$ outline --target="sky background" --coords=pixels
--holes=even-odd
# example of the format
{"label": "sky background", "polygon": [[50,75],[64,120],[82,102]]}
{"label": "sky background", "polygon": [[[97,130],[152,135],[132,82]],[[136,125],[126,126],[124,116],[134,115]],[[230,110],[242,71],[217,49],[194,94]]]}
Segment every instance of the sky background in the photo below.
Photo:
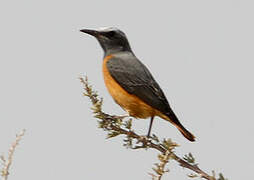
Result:
{"label": "sky background", "polygon": [[[158,152],[154,150],[132,150],[123,148],[121,136],[109,140],[105,139],[105,132],[97,128],[97,121],[91,113],[89,100],[82,96],[82,86],[78,78],[87,74],[90,82],[104,99],[104,111],[114,114],[124,114],[122,110],[112,99],[105,88],[101,72],[103,52],[97,41],[92,37],[78,31],[83,28],[94,28],[112,26],[122,29],[128,37],[132,48],[137,57],[148,67],[160,85],[180,120],[198,139],[195,143],[189,142],[169,123],[159,118],[155,119],[152,132],[163,138],[171,138],[181,146],[175,150],[179,156],[192,152],[201,168],[209,173],[213,170],[221,172],[230,180],[253,179],[253,150],[253,125],[254,87],[253,83],[254,37],[254,2],[250,0],[215,0],[211,1],[197,0],[151,1],[118,1],[114,0],[100,1],[77,0],[71,1],[50,0],[38,1],[33,0],[13,1],[2,0],[0,4],[0,83],[0,154],[6,153],[18,132],[25,128],[27,131],[16,151],[8,179],[110,179],[114,180],[151,179],[148,173],[152,171],[153,164],[158,162],[157,157]],[[180,167],[174,162],[170,162],[168,167],[171,171],[162,179],[190,179],[185,175],[191,172]],[[149,124],[149,120],[133,120],[134,127],[138,133],[145,134]]]}

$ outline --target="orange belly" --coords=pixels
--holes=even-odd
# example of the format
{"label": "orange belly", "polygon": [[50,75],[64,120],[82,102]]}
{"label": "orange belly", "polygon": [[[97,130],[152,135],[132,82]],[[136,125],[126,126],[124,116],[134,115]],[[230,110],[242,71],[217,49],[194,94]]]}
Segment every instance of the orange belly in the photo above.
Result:
{"label": "orange belly", "polygon": [[154,116],[158,113],[155,109],[145,103],[140,99],[137,96],[130,94],[119,85],[113,78],[108,71],[106,63],[112,58],[112,56],[108,56],[104,59],[103,64],[103,73],[105,84],[110,94],[116,102],[118,104],[126,111],[130,114],[129,115],[137,118],[141,118],[144,119],[149,117]]}

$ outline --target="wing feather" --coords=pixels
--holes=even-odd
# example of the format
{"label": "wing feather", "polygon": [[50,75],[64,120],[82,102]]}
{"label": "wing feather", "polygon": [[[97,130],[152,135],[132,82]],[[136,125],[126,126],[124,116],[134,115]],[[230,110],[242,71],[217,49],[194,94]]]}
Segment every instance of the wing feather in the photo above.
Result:
{"label": "wing feather", "polygon": [[140,98],[142,100],[149,105],[163,113],[168,113],[172,111],[166,98],[163,92],[160,87],[144,64],[138,60],[135,56],[131,55],[120,55],[114,57],[107,62],[107,67],[111,76],[116,80],[121,87],[125,89],[128,93],[133,94]]}

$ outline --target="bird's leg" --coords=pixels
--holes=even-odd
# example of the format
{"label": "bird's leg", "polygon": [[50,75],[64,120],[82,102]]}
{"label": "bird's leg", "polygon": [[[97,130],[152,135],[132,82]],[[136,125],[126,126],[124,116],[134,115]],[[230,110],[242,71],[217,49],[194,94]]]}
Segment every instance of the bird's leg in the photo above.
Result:
{"label": "bird's leg", "polygon": [[148,139],[150,136],[151,130],[154,118],[154,116],[152,116],[150,122],[149,128],[147,136]]}

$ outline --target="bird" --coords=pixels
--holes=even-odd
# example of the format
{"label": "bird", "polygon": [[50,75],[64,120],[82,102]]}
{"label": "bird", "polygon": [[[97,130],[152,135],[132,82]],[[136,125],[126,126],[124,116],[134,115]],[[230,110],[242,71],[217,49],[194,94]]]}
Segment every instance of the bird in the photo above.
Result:
{"label": "bird", "polygon": [[80,31],[95,37],[98,41],[104,52],[104,56],[102,66],[104,81],[109,93],[113,98],[115,102],[119,105],[132,117],[140,119],[145,119],[150,118],[149,130],[148,131],[147,136],[149,139],[153,122],[155,115],[171,123],[180,131],[182,135],[190,141],[195,141],[195,136],[186,129],[180,122],[170,106],[168,101],[164,93],[148,69],[135,55],[131,48],[127,37],[123,31],[115,27],[104,27],[106,28],[90,29],[81,29]]}

